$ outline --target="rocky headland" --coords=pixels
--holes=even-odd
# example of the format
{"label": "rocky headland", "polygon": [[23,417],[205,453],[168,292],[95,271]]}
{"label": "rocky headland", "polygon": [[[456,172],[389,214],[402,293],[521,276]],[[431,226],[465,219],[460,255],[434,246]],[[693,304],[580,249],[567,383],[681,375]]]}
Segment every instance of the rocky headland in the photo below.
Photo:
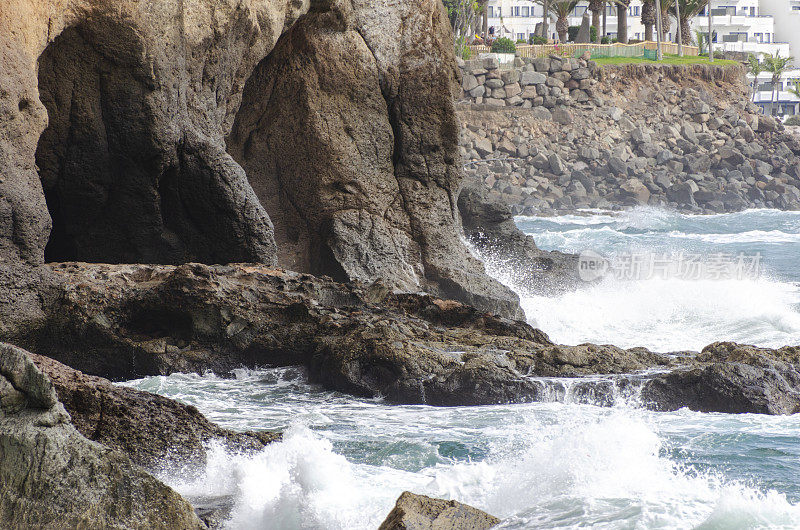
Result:
{"label": "rocky headland", "polygon": [[[800,350],[715,343],[698,352],[655,352],[604,345],[559,345],[526,323],[516,294],[488,274],[463,239],[503,261],[540,292],[575,288],[575,256],[541,250],[514,226],[513,214],[647,203],[698,211],[720,211],[753,205],[795,208],[798,195],[798,139],[736,96],[738,70],[599,69],[587,62],[546,59],[519,65],[518,73],[501,73],[489,63],[457,64],[448,21],[440,1],[376,2],[359,0],[171,2],[10,0],[0,12],[0,366],[0,523],[8,527],[199,528],[220,523],[219,510],[204,510],[202,521],[188,502],[151,475],[163,465],[201,466],[210,440],[244,451],[257,451],[280,436],[269,432],[234,433],[212,424],[193,407],[111,383],[151,375],[212,370],[223,375],[238,367],[305,365],[313,381],[329,389],[401,403],[451,406],[570,399],[605,404],[632,399],[651,409],[788,414],[800,411]],[[497,520],[463,505],[406,494],[386,522],[386,528],[441,527],[466,518],[482,529]]]}
{"label": "rocky headland", "polygon": [[[598,67],[591,61],[553,57],[527,60],[524,66],[501,71],[491,59],[463,63],[462,99],[457,111],[462,127],[460,146],[467,175],[490,190],[492,196],[507,203],[516,215],[546,215],[588,208],[613,209],[645,205],[675,209],[690,213],[719,213],[754,208],[800,209],[800,138],[750,102],[742,67],[695,65],[685,67],[636,65]],[[467,89],[479,81],[494,97],[474,97],[479,88]]]}

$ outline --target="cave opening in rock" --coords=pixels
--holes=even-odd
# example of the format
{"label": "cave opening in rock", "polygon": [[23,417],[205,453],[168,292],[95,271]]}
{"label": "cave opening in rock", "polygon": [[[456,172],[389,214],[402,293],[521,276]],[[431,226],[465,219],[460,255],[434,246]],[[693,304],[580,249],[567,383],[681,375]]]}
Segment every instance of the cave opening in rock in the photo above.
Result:
{"label": "cave opening in rock", "polygon": [[64,30],[45,50],[39,58],[38,75],[40,99],[48,111],[48,126],[41,136],[36,151],[36,161],[52,224],[51,234],[45,250],[45,261],[130,262],[182,262],[182,253],[179,242],[164,226],[158,209],[157,182],[164,169],[163,155],[157,143],[148,97],[152,92],[149,73],[133,31],[122,27],[109,27],[98,21],[95,28],[90,23]]}

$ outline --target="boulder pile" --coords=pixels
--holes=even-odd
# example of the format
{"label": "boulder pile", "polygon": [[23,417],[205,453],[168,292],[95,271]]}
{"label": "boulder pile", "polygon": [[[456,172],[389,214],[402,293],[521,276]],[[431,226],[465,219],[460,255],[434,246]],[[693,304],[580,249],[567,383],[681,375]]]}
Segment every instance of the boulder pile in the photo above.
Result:
{"label": "boulder pile", "polygon": [[[598,83],[592,88],[594,105],[563,105],[508,109],[464,104],[459,109],[462,126],[461,147],[467,173],[490,189],[493,196],[509,204],[515,214],[540,215],[586,208],[612,209],[640,205],[669,207],[692,213],[719,213],[754,208],[800,209],[800,139],[772,117],[762,115],[747,98],[743,84],[733,81],[710,81],[688,74],[682,79],[640,72],[640,77],[623,79],[603,68],[597,74]],[[636,75],[636,71],[627,67],[626,75]]]}

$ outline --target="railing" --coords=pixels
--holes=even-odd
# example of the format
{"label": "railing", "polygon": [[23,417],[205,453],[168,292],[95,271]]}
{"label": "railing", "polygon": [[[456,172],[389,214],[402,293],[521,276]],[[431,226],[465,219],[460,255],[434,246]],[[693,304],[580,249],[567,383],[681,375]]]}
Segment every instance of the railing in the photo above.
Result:
{"label": "railing", "polygon": [[[529,45],[516,45],[517,56],[527,58],[545,57],[554,54],[570,57],[579,57],[587,51],[594,57],[643,57],[646,50],[657,50],[657,42],[641,42],[634,44],[623,44],[619,43],[609,44],[595,44],[591,43],[575,44]],[[677,55],[679,46],[675,43],[665,42],[661,44],[663,53]],[[484,45],[469,46],[474,58],[483,53],[491,53],[491,47]],[[699,56],[699,47],[683,45],[683,53],[687,56]]]}

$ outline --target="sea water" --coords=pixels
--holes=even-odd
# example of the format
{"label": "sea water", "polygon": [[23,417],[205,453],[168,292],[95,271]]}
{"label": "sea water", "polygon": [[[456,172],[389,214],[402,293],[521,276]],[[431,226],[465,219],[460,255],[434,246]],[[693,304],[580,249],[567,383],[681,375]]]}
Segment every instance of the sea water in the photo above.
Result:
{"label": "sea water", "polygon": [[[226,496],[234,505],[228,528],[375,529],[404,490],[468,503],[502,518],[501,528],[701,528],[705,529],[800,528],[800,415],[780,417],[697,413],[686,410],[660,414],[643,410],[632,400],[605,407],[565,402],[445,408],[387,405],[379,399],[358,399],[312,386],[300,368],[237,369],[233,377],[186,374],[147,378],[126,384],[193,404],[216,423],[237,430],[267,429],[284,431],[284,439],[253,455],[236,454],[212,444],[206,466],[197,473],[165,465],[160,477],[191,500]],[[578,291],[549,298],[535,296],[518,286],[528,318],[560,343],[605,342],[626,346],[646,346],[662,351],[701,347],[715,340],[730,339],[766,346],[800,343],[797,260],[800,256],[800,214],[764,210],[714,216],[689,216],[657,210],[639,209],[621,213],[518,219],[518,224],[544,248],[581,252],[589,250],[611,256],[630,252],[757,253],[763,256],[762,276],[737,279],[644,278],[630,281],[611,279]]]}

